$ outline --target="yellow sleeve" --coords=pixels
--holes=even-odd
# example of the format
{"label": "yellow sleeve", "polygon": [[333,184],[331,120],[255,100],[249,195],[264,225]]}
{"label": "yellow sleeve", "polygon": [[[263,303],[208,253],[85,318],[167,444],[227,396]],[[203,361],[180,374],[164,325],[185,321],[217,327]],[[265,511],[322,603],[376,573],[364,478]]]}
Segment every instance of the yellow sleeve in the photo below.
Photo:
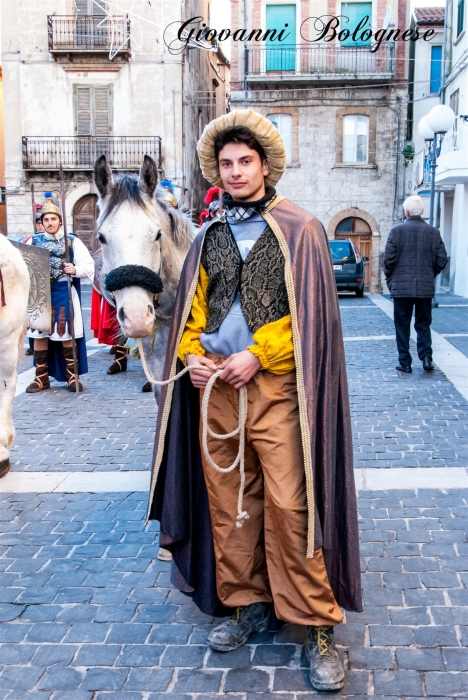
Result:
{"label": "yellow sleeve", "polygon": [[292,337],[291,316],[287,315],[277,321],[264,325],[254,334],[253,338],[255,345],[249,346],[248,350],[258,357],[262,368],[278,375],[285,374],[295,369],[294,351]]}
{"label": "yellow sleeve", "polygon": [[181,361],[185,363],[185,355],[190,354],[204,356],[205,352],[199,340],[200,333],[203,333],[206,327],[209,312],[206,297],[206,291],[209,281],[209,277],[201,264],[199,270],[199,279],[192,306],[191,312],[186,324],[178,350],[178,356]]}

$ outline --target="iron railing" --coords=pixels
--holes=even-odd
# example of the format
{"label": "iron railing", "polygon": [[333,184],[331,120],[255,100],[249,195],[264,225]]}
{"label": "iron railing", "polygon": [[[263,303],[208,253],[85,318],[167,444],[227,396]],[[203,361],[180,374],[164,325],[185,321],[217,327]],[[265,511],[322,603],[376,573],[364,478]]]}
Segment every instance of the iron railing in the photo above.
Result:
{"label": "iron railing", "polygon": [[132,170],[139,169],[145,155],[149,155],[161,166],[161,138],[157,136],[153,137],[97,137],[93,136],[73,137],[26,137],[22,137],[23,165],[24,170],[59,170],[61,164],[64,170],[92,170],[96,159],[101,155],[105,155],[110,166],[116,169]]}
{"label": "iron railing", "polygon": [[303,77],[322,79],[351,78],[391,78],[395,72],[394,43],[389,43],[380,47],[376,52],[371,52],[367,46],[360,46],[346,47],[339,45],[284,45],[280,48],[252,47],[247,48],[247,78],[280,79],[295,79]]}
{"label": "iron railing", "polygon": [[464,122],[460,120],[459,123],[456,123],[456,128],[451,130],[446,134],[442,143],[440,155],[445,155],[454,151],[459,151],[468,148],[468,125]]}
{"label": "iron railing", "polygon": [[48,31],[49,51],[54,52],[111,52],[115,54],[120,53],[130,53],[130,18],[126,17],[103,17],[87,15],[79,17],[71,16],[55,16],[48,16]]}

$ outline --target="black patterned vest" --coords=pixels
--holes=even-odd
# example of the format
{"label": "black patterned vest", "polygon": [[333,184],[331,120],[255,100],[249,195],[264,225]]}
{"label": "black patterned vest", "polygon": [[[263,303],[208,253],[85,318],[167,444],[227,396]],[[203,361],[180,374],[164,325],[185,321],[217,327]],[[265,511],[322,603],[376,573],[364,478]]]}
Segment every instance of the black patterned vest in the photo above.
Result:
{"label": "black patterned vest", "polygon": [[289,314],[289,306],[284,276],[285,259],[273,231],[267,226],[243,261],[228,222],[221,220],[209,228],[205,236],[201,257],[201,262],[209,278],[207,297],[209,316],[205,332],[211,333],[217,330],[228,314],[239,290],[241,308],[249,328],[254,333],[264,325],[278,320]]}

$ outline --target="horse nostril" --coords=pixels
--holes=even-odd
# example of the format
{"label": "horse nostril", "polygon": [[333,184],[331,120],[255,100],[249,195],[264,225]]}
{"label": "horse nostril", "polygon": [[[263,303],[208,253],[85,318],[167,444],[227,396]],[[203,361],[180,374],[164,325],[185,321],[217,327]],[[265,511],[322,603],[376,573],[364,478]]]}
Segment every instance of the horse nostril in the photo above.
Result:
{"label": "horse nostril", "polygon": [[148,312],[150,316],[153,316],[154,312],[154,307],[152,305],[148,305]]}
{"label": "horse nostril", "polygon": [[118,311],[118,317],[120,322],[123,323],[124,323],[125,319],[125,314],[124,309],[122,306]]}

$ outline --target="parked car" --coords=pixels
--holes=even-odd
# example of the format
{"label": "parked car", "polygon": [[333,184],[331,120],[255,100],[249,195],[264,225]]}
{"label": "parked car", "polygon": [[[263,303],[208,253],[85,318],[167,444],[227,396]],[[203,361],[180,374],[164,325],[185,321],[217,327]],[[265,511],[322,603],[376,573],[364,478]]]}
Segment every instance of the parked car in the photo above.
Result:
{"label": "parked car", "polygon": [[338,291],[355,291],[357,297],[363,297],[364,293],[365,263],[369,259],[366,257],[362,258],[357,248],[349,238],[345,240],[329,240],[336,283]]}

